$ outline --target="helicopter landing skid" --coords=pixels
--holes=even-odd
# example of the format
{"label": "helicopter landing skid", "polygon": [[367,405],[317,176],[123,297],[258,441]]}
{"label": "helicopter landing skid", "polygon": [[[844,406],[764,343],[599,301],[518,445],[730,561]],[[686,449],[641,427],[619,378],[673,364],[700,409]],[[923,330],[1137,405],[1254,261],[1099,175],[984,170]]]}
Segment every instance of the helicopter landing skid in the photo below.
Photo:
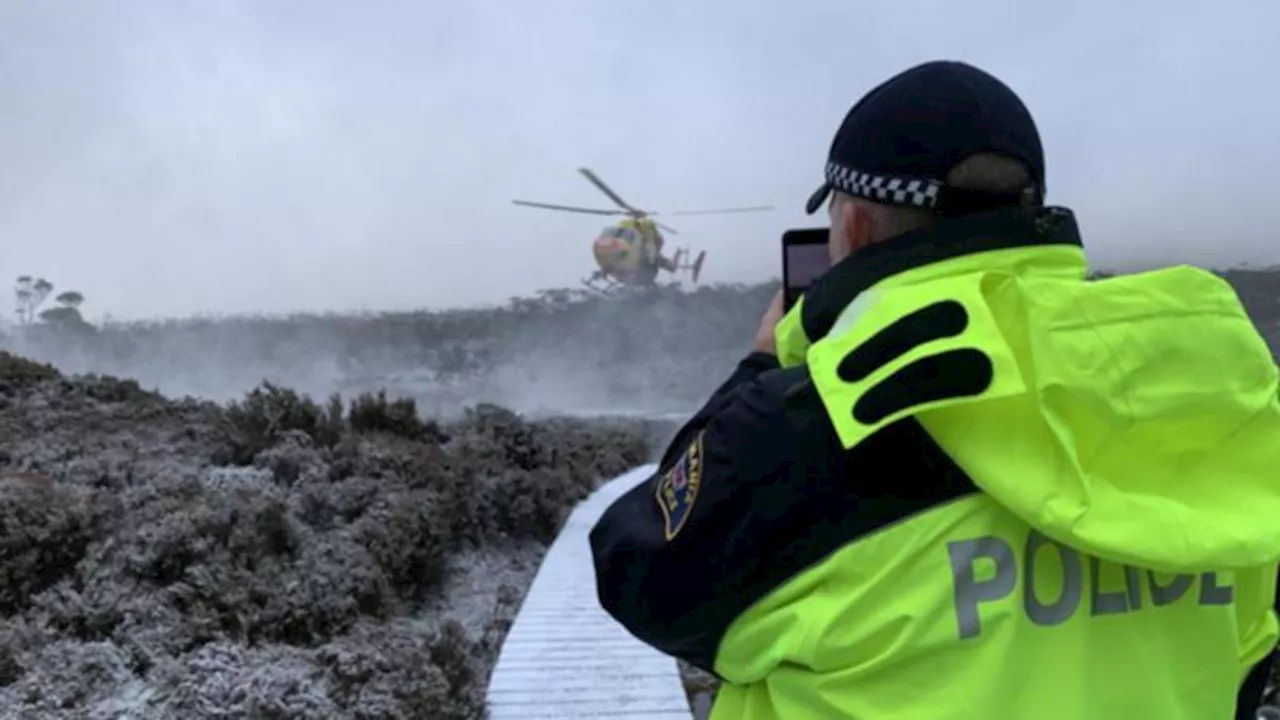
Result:
{"label": "helicopter landing skid", "polygon": [[595,272],[590,276],[582,280],[582,284],[587,288],[599,294],[609,296],[614,295],[621,286],[621,284],[607,275],[601,272]]}

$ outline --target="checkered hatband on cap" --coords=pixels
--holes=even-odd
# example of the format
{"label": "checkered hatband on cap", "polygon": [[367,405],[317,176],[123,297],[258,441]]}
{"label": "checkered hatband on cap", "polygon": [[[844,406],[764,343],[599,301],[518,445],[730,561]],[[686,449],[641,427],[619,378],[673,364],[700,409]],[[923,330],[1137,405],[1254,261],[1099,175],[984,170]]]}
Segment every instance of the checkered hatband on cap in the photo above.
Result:
{"label": "checkered hatband on cap", "polygon": [[872,174],[858,171],[833,162],[828,162],[825,171],[826,178],[832,187],[850,195],[881,203],[931,209],[936,206],[942,183],[933,180],[905,178]]}

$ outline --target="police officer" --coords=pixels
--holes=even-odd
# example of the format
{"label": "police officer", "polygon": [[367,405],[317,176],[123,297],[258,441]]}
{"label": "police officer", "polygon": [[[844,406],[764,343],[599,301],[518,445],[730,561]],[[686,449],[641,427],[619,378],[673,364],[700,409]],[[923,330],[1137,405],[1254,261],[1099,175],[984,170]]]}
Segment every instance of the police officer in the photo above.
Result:
{"label": "police officer", "polygon": [[827,203],[833,266],[783,318],[776,297],[754,349],[676,437],[655,474],[610,506],[591,533],[600,602],[613,617],[646,643],[721,678],[712,720],[974,718],[1221,720],[1237,710],[1237,690],[1278,642],[1274,603],[1280,547],[1280,415],[1276,364],[1229,285],[1210,273],[1184,266],[1092,282],[1072,211],[1044,205],[1044,162],[1038,131],[1020,99],[1003,82],[965,63],[931,62],[907,70],[871,91],[849,111],[831,146],[823,185],[807,204],[810,214]]}

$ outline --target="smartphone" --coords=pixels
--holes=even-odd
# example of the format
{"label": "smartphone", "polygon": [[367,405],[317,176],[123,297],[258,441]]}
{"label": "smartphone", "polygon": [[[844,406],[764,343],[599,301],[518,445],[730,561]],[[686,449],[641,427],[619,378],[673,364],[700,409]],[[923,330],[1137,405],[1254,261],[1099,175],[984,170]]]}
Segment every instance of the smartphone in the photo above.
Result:
{"label": "smartphone", "polygon": [[784,309],[789,310],[814,280],[824,274],[831,267],[827,244],[829,232],[827,228],[790,229],[782,235],[782,245]]}

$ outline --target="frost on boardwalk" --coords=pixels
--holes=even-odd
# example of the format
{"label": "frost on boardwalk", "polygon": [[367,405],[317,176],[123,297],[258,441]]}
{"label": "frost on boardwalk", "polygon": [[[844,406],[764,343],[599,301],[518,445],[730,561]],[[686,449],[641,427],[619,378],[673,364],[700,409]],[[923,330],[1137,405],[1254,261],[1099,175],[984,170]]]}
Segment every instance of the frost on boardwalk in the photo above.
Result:
{"label": "frost on boardwalk", "polygon": [[476,406],[455,422],[420,421],[412,405],[370,396],[321,406],[286,389],[263,385],[230,408],[192,400],[172,401],[128,381],[93,376],[66,378],[49,368],[0,352],[0,718],[480,718],[485,684],[500,641],[540,556],[570,508],[598,482],[648,460],[653,430],[620,422],[603,429],[570,420],[530,422],[495,406]]}

